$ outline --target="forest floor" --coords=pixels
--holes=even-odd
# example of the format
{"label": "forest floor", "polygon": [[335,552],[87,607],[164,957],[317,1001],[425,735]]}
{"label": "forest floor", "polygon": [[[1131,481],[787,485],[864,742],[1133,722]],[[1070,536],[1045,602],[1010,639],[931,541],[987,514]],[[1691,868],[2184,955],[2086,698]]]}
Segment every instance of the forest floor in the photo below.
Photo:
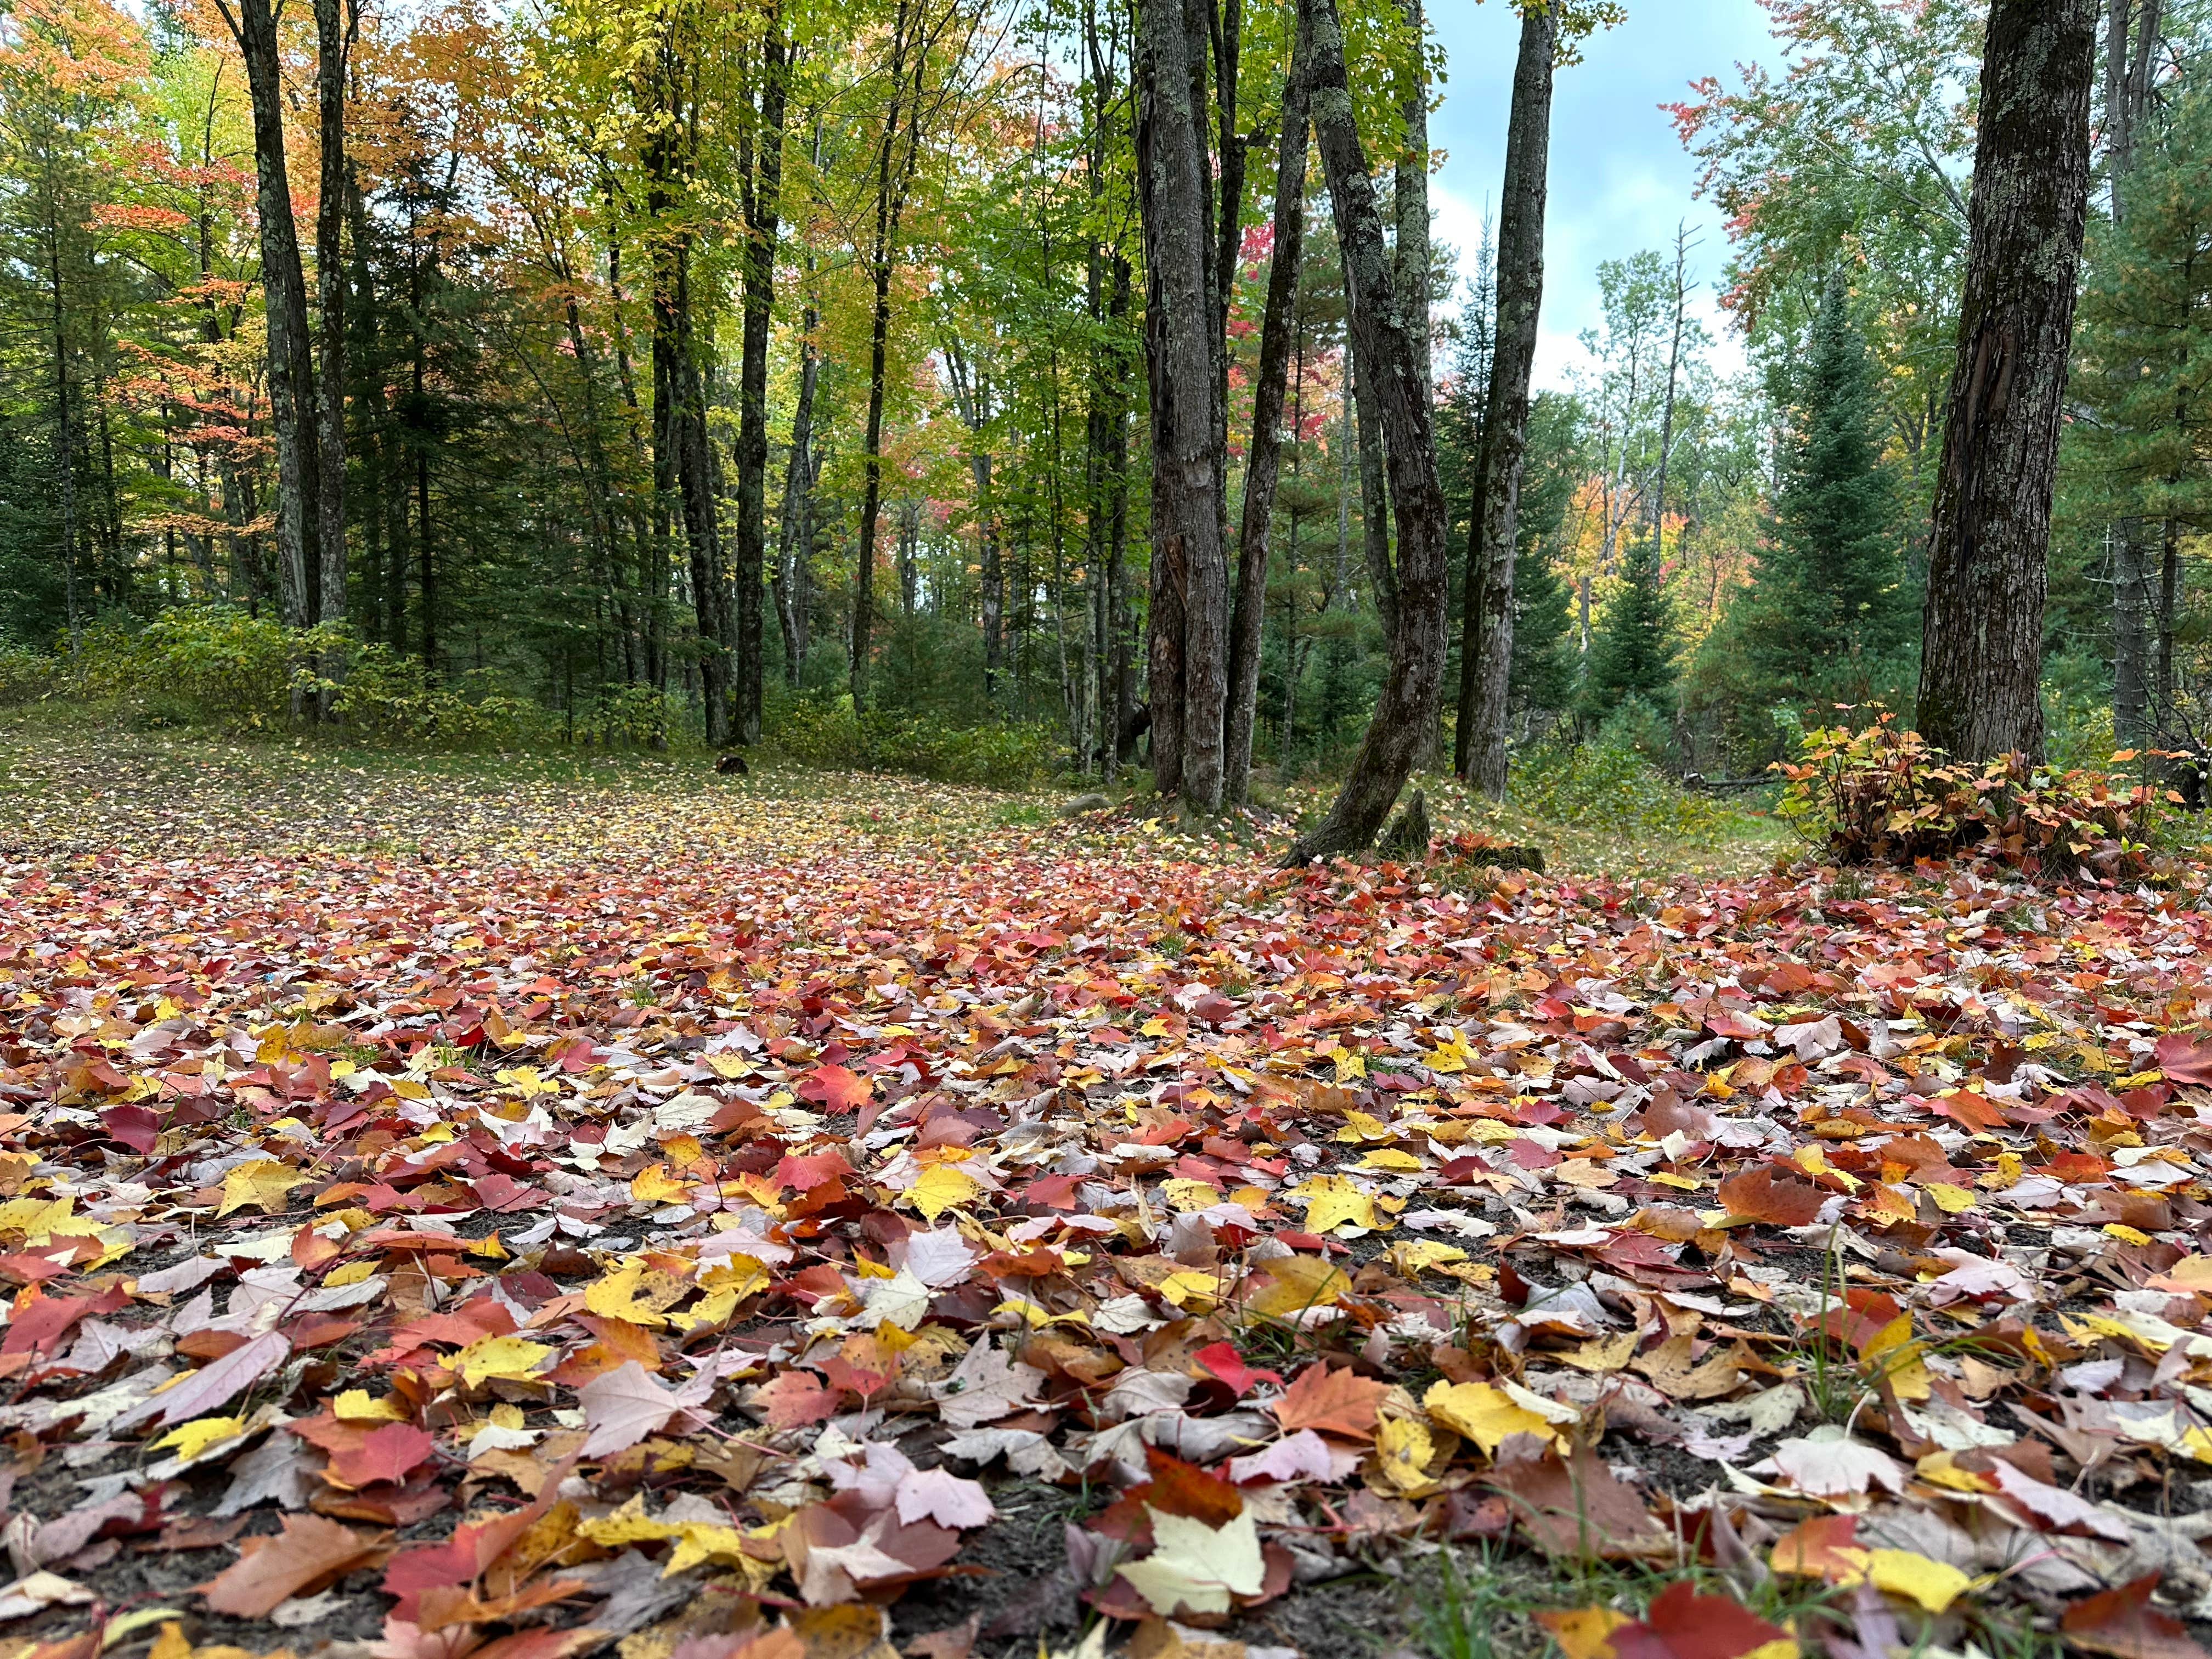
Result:
{"label": "forest floor", "polygon": [[[1433,1653],[1439,1659],[1729,1659],[2054,1651],[2189,1659],[2212,1613],[2212,1002],[2203,872],[2153,890],[2041,889],[1972,869],[1849,874],[1784,866],[1771,831],[1736,819],[1703,842],[1556,835],[1546,877],[1455,864],[1276,872],[1281,823],[1194,842],[1128,805],[1063,818],[1055,803],[870,775],[714,776],[700,761],[435,761],[22,727],[0,731],[0,1659],[232,1659],[282,1650],[343,1659],[1012,1659],[1044,1652],[1216,1659]],[[1442,800],[1439,825],[1528,836]]]}

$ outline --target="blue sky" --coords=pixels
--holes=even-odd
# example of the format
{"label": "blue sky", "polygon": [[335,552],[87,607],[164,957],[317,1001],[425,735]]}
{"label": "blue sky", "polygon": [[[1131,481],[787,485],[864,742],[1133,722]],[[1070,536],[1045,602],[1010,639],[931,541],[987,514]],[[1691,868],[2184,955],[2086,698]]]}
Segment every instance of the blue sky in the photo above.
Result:
{"label": "blue sky", "polygon": [[[1649,248],[1670,248],[1678,220],[1705,228],[1692,266],[1705,280],[1701,302],[1719,367],[1733,368],[1741,357],[1711,294],[1727,253],[1716,210],[1694,194],[1696,170],[1659,105],[1683,99],[1689,82],[1705,74],[1730,75],[1737,63],[1778,61],[1757,0],[1628,0],[1628,21],[1588,42],[1583,63],[1559,72],[1554,110],[1547,246],[1547,285],[1536,374],[1539,386],[1560,386],[1580,353],[1576,337],[1601,318],[1595,271],[1600,261]],[[1431,143],[1449,154],[1431,187],[1439,236],[1459,248],[1469,266],[1485,206],[1495,203],[1503,167],[1505,125],[1519,24],[1508,0],[1430,0],[1429,16],[1449,61],[1442,107],[1431,119]]]}

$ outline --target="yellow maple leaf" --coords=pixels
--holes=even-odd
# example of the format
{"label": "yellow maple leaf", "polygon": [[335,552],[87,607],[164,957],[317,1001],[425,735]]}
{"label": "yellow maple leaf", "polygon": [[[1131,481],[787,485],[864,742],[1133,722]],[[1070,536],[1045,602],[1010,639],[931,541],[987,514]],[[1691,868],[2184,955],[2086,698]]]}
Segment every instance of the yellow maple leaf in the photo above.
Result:
{"label": "yellow maple leaf", "polygon": [[1253,1313],[1279,1318],[1294,1318],[1310,1309],[1333,1306],[1351,1286],[1347,1275],[1317,1256],[1295,1255],[1268,1260],[1263,1266],[1270,1282],[1248,1298],[1246,1305]]}
{"label": "yellow maple leaf", "polygon": [[680,1203],[688,1199],[690,1190],[689,1184],[673,1176],[665,1163],[656,1162],[640,1172],[631,1180],[630,1191],[634,1201],[659,1205]]}
{"label": "yellow maple leaf", "polygon": [[1378,1426],[1376,1453],[1382,1477],[1407,1497],[1423,1497],[1438,1489],[1425,1471],[1435,1451],[1434,1441],[1426,1425],[1413,1419],[1384,1419]]}
{"label": "yellow maple leaf", "polygon": [[477,1387],[488,1381],[526,1381],[533,1376],[540,1364],[555,1351],[552,1347],[511,1335],[483,1338],[461,1350],[449,1363],[469,1387]]}
{"label": "yellow maple leaf", "polygon": [[269,1214],[278,1214],[286,1207],[285,1200],[290,1190],[305,1183],[307,1178],[295,1168],[272,1159],[260,1159],[235,1166],[225,1174],[222,1185],[223,1198],[216,1213],[218,1218],[249,1204]]}
{"label": "yellow maple leaf", "polygon": [[154,1449],[176,1449],[179,1457],[188,1463],[204,1455],[209,1449],[240,1437],[246,1429],[244,1419],[226,1416],[204,1418],[182,1424],[154,1443]]}
{"label": "yellow maple leaf", "polygon": [[1504,1391],[1487,1383],[1449,1383],[1440,1381],[1431,1386],[1423,1398],[1423,1406],[1433,1421],[1479,1444],[1486,1453],[1494,1455],[1507,1437],[1516,1433],[1533,1434],[1565,1448],[1551,1421],[1522,1406]]}
{"label": "yellow maple leaf", "polygon": [[408,1420],[409,1413],[393,1396],[374,1397],[364,1389],[352,1389],[340,1393],[332,1403],[333,1415],[342,1422],[390,1422]]}
{"label": "yellow maple leaf", "polygon": [[1930,1614],[1941,1614],[1972,1583],[1968,1575],[1955,1566],[1907,1550],[1876,1547],[1869,1551],[1868,1577],[1877,1589],[1911,1599]]}
{"label": "yellow maple leaf", "polygon": [[1869,1375],[1878,1378],[1886,1376],[1899,1400],[1918,1401],[1930,1398],[1933,1381],[1921,1358],[1922,1347],[1913,1338],[1911,1315],[1902,1313],[1869,1340],[1861,1357]]}
{"label": "yellow maple leaf", "polygon": [[1417,1156],[1395,1148],[1379,1148],[1368,1152],[1358,1167],[1362,1169],[1402,1172],[1419,1170],[1423,1166],[1422,1160]]}
{"label": "yellow maple leaf", "polygon": [[906,1196],[933,1224],[945,1211],[971,1202],[983,1189],[973,1177],[956,1168],[940,1164],[927,1167]]}
{"label": "yellow maple leaf", "polygon": [[1221,1202],[1221,1194],[1218,1188],[1203,1181],[1177,1177],[1164,1182],[1161,1188],[1162,1195],[1172,1208],[1181,1213],[1206,1210]]}
{"label": "yellow maple leaf", "polygon": [[1613,1659],[1612,1634],[1623,1626],[1634,1622],[1627,1614],[1601,1604],[1578,1609],[1538,1612],[1536,1620],[1550,1631],[1566,1659]]}
{"label": "yellow maple leaf", "polygon": [[586,1307],[593,1314],[651,1328],[659,1328],[668,1322],[659,1311],[638,1298],[647,1274],[642,1262],[631,1261],[593,1282],[585,1291]]}
{"label": "yellow maple leaf", "polygon": [[1298,1188],[1295,1195],[1306,1206],[1305,1230],[1318,1235],[1347,1224],[1373,1231],[1380,1227],[1372,1197],[1345,1176],[1333,1175],[1311,1177]]}
{"label": "yellow maple leaf", "polygon": [[1340,1043],[1328,1052],[1328,1057],[1334,1063],[1337,1083],[1341,1084],[1367,1076],[1366,1064],[1363,1056]]}
{"label": "yellow maple leaf", "polygon": [[1219,1281],[1214,1273],[1195,1270],[1185,1270],[1170,1273],[1157,1287],[1160,1295],[1176,1307],[1198,1313],[1210,1311],[1218,1297]]}
{"label": "yellow maple leaf", "polygon": [[1975,1207],[1977,1200],[1973,1193],[1968,1189],[1947,1182],[1929,1182],[1919,1189],[1932,1198],[1940,1210],[1948,1214],[1961,1214],[1971,1211]]}

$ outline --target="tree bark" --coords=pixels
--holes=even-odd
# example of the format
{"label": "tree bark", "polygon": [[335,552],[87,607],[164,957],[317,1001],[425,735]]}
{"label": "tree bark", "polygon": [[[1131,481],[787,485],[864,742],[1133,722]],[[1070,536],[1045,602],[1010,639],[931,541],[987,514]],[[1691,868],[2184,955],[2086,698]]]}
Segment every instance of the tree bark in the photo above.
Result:
{"label": "tree bark", "polygon": [[786,685],[795,690],[799,684],[805,656],[805,562],[811,558],[813,540],[811,519],[813,481],[812,412],[819,372],[819,358],[813,337],[818,319],[811,294],[802,319],[802,363],[779,527],[780,546],[775,594],[784,651]]}
{"label": "tree bark", "polygon": [[1395,638],[1398,628],[1399,604],[1398,584],[1390,551],[1389,516],[1382,422],[1376,409],[1371,374],[1355,340],[1348,343],[1346,355],[1346,370],[1352,389],[1363,533],[1363,553],[1373,599],[1386,639]]}
{"label": "tree bark", "polygon": [[[864,461],[864,479],[856,566],[849,684],[855,713],[866,708],[873,613],[873,568],[883,477],[882,441],[893,261],[907,188],[917,161],[923,64],[913,35],[920,33],[916,0],[900,0],[894,27],[890,68],[890,95],[878,152],[876,213],[870,264],[872,280],[870,376]],[[899,125],[903,108],[908,123],[904,161],[898,160]],[[908,52],[915,57],[911,96],[907,95]]]}
{"label": "tree bark", "polygon": [[[343,621],[348,609],[348,562],[346,536],[347,434],[346,413],[347,280],[342,249],[347,181],[344,151],[346,69],[351,40],[341,0],[313,0],[317,31],[319,176],[316,242],[320,331],[317,408],[317,497],[319,622]],[[333,665],[324,664],[326,678]]]}
{"label": "tree bark", "polygon": [[1988,26],[1970,227],[1969,261],[1932,526],[1917,717],[1923,736],[1955,757],[1973,761],[2010,751],[2040,757],[2044,730],[2039,691],[2051,507],[2088,190],[2090,89],[2095,76],[2094,0],[1995,0]]}
{"label": "tree bark", "polygon": [[1310,127],[1304,76],[1310,46],[1300,29],[1285,92],[1275,186],[1273,247],[1255,394],[1253,430],[1245,480],[1230,656],[1231,702],[1229,709],[1224,796],[1231,804],[1243,804],[1249,790],[1271,548],[1272,518],[1282,453],[1282,428],[1302,262]]}
{"label": "tree bark", "polygon": [[1205,135],[1196,94],[1206,35],[1187,28],[1187,10],[1168,0],[1152,0],[1140,16],[1139,161],[1148,276],[1147,322],[1153,425],[1153,595],[1150,664],[1156,782],[1163,797],[1179,798],[1187,810],[1211,815],[1221,805],[1227,676],[1228,598],[1220,485],[1223,464],[1215,418],[1215,317],[1211,292]]}
{"label": "tree bark", "polygon": [[277,458],[276,543],[283,615],[291,626],[310,625],[319,614],[319,473],[313,343],[301,253],[285,157],[283,92],[276,20],[270,0],[240,0],[237,12],[223,11],[247,68],[257,167],[257,210],[262,258],[271,415]]}
{"label": "tree bark", "polygon": [[1419,355],[1397,295],[1373,185],[1356,125],[1335,0],[1299,0],[1301,25],[1311,43],[1311,117],[1322,155],[1352,303],[1351,328],[1358,356],[1369,369],[1384,436],[1398,534],[1398,619],[1387,679],[1343,788],[1326,820],[1291,849],[1286,864],[1364,849],[1382,827],[1436,720],[1446,653],[1448,576],[1447,515],[1437,462],[1431,409],[1419,371]]}
{"label": "tree bark", "polygon": [[1395,171],[1395,283],[1413,337],[1419,379],[1425,386],[1433,386],[1430,310],[1431,253],[1429,180],[1428,85],[1425,73],[1424,0],[1398,0],[1413,42],[1416,60],[1400,106],[1405,126],[1405,148]]}
{"label": "tree bark", "polygon": [[1474,789],[1500,799],[1506,790],[1510,678],[1514,623],[1512,600],[1518,538],[1518,500],[1523,473],[1533,366],[1543,289],[1549,133],[1558,41],[1558,14],[1549,6],[1525,9],[1511,104],[1498,232],[1496,336],[1478,451],[1476,509],[1470,532],[1455,768]]}
{"label": "tree bark", "polygon": [[765,494],[768,454],[766,386],[780,210],[789,61],[780,13],[772,7],[764,21],[757,133],[743,195],[746,226],[742,309],[735,566],[734,732],[738,742],[755,743],[761,735],[764,695],[763,592],[766,544]]}

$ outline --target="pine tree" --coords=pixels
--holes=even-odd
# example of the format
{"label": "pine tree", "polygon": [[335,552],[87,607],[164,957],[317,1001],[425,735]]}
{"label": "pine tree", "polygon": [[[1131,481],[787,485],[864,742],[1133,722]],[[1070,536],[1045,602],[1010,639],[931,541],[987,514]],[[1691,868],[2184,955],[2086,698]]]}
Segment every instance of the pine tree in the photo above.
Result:
{"label": "pine tree", "polygon": [[1827,701],[1858,702],[1869,696],[1911,641],[1917,612],[1896,532],[1892,478],[1881,460],[1872,368],[1841,279],[1831,279],[1815,319],[1799,383],[1796,426],[1776,509],[1771,549],[1761,556],[1757,580],[1742,595],[1738,640],[1746,690],[1761,704],[1814,695]]}
{"label": "pine tree", "polygon": [[1671,601],[1665,590],[1658,537],[1648,534],[1632,543],[1623,567],[1624,586],[1607,607],[1592,645],[1583,702],[1585,716],[1600,721],[1632,697],[1662,708],[1672,699],[1677,672]]}
{"label": "pine tree", "polygon": [[1553,562],[1552,544],[1561,531],[1577,487],[1585,474],[1582,408],[1576,399],[1543,392],[1532,401],[1524,473],[1518,508],[1513,592],[1514,626],[1508,685],[1509,704],[1517,722],[1530,711],[1558,713],[1571,707],[1574,690],[1571,591]]}

